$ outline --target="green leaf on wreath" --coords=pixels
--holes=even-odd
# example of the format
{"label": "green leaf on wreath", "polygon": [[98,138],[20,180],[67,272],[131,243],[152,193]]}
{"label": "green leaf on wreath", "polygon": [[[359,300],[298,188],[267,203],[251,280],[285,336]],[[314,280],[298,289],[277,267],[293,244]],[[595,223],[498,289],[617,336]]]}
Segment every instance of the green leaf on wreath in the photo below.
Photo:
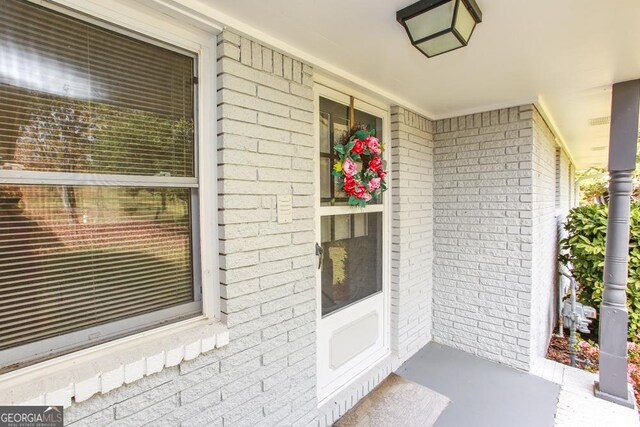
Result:
{"label": "green leaf on wreath", "polygon": [[344,150],[345,147],[342,145],[335,145],[334,147],[335,151],[336,151],[341,154],[344,154],[345,151]]}
{"label": "green leaf on wreath", "polygon": [[353,147],[355,146],[355,142],[351,141],[346,145],[346,147],[344,149],[345,152],[350,152]]}
{"label": "green leaf on wreath", "polygon": [[369,135],[369,134],[366,130],[360,129],[354,133],[354,137],[360,140],[362,140],[366,139]]}

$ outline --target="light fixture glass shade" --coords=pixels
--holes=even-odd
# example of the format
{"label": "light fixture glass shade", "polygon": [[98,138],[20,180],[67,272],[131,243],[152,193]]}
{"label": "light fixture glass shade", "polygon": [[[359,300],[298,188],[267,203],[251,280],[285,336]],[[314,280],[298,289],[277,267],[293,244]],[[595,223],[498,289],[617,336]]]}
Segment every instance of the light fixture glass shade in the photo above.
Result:
{"label": "light fixture glass shade", "polygon": [[421,0],[397,12],[397,19],[404,27],[411,40],[412,44],[428,57],[435,56],[467,45],[477,23],[481,22],[482,14],[475,0]]}
{"label": "light fixture glass shade", "polygon": [[431,57],[463,46],[463,44],[451,31],[442,35],[425,41],[415,46],[428,56]]}
{"label": "light fixture glass shade", "polygon": [[413,42],[445,30],[449,29],[453,21],[456,0],[449,0],[449,1],[428,11],[406,20],[405,23]]}
{"label": "light fixture glass shade", "polygon": [[455,22],[454,27],[458,34],[462,39],[465,45],[467,44],[476,24],[475,20],[467,8],[462,5],[458,9]]}

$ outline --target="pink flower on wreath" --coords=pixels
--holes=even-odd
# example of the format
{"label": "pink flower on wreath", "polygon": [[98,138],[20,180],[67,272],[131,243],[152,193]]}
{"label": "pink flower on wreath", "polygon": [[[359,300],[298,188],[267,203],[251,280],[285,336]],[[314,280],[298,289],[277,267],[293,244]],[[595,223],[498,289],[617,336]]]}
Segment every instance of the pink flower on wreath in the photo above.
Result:
{"label": "pink flower on wreath", "polygon": [[343,163],[342,167],[344,174],[348,177],[352,177],[357,171],[357,166],[354,161],[349,158],[347,158]]}
{"label": "pink flower on wreath", "polygon": [[380,184],[381,178],[373,178],[368,182],[369,191],[373,191],[379,188],[380,186]]}
{"label": "pink flower on wreath", "polygon": [[370,136],[365,139],[365,142],[370,152],[377,155],[381,154],[381,147],[377,138],[372,136]]}
{"label": "pink flower on wreath", "polygon": [[362,197],[366,202],[370,201],[372,197],[369,193],[365,193],[363,197]]}
{"label": "pink flower on wreath", "polygon": [[387,172],[381,169],[377,171],[378,175],[380,179],[384,179],[386,177],[387,173]]}
{"label": "pink flower on wreath", "polygon": [[367,194],[366,190],[363,184],[359,184],[354,191],[354,195],[358,198],[360,199],[364,199]]}

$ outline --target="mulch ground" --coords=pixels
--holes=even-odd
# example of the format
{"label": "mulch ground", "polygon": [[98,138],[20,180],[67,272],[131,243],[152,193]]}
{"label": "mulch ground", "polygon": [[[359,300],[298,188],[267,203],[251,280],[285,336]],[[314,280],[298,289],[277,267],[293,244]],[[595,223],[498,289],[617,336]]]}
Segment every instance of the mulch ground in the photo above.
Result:
{"label": "mulch ground", "polygon": [[[550,342],[547,353],[547,358],[566,365],[571,365],[570,360],[570,355],[568,337],[562,337],[553,335]],[[598,371],[597,361],[587,356],[581,348],[578,348],[576,358],[576,367],[582,369],[594,372]]]}

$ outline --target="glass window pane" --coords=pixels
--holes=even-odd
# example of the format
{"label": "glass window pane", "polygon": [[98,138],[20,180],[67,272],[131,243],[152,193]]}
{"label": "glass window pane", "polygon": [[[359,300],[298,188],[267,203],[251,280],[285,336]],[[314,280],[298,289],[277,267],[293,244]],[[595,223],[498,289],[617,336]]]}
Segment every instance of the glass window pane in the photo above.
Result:
{"label": "glass window pane", "polygon": [[194,176],[194,58],[125,36],[26,2],[0,1],[0,168],[63,172],[179,176]]}
{"label": "glass window pane", "polygon": [[338,181],[337,179],[334,179],[334,199],[333,205],[346,205],[347,203],[348,197],[346,192],[339,188]]}
{"label": "glass window pane", "polygon": [[[330,175],[333,168],[338,159],[333,148],[337,144],[341,144],[346,135],[350,129],[349,110],[348,106],[321,97],[320,102],[321,128],[323,127],[323,120],[328,120],[328,125],[331,132],[332,145],[330,155],[324,151],[322,138],[320,144],[321,162],[320,166],[321,182],[321,206],[343,206],[348,204],[348,197],[346,193],[338,188],[338,180],[334,177]],[[382,119],[359,110],[355,110],[354,115],[356,124],[363,124],[368,126],[370,130],[375,130],[375,134],[383,144],[382,137],[383,133],[382,124]],[[333,188],[333,194],[330,195],[325,189],[328,181]],[[330,167],[327,168],[325,159],[330,159]],[[368,202],[370,204],[377,203],[381,203],[381,200]],[[359,171],[362,167],[362,163],[358,162]],[[321,130],[321,139],[323,133],[322,128]]]}
{"label": "glass window pane", "polygon": [[[320,147],[321,159],[328,159],[329,163],[329,168],[321,162],[321,205],[324,206],[346,204],[346,194],[337,190],[337,180],[330,174],[337,160],[334,150],[334,146],[336,142],[340,143],[345,134],[348,130],[349,120],[349,107],[343,104],[321,97],[320,100]],[[323,187],[329,183],[328,191]],[[326,124],[326,130],[322,129]]]}
{"label": "glass window pane", "polygon": [[331,226],[333,217],[329,216],[325,216],[321,217],[321,241],[322,243],[331,241],[331,235],[332,231]]}
{"label": "glass window pane", "polygon": [[331,158],[325,157],[320,158],[320,191],[322,199],[329,199],[332,197],[331,186],[331,177],[332,179],[331,170]]}
{"label": "glass window pane", "polygon": [[331,153],[332,148],[331,144],[330,129],[330,113],[320,112],[320,149],[321,153]]}
{"label": "glass window pane", "polygon": [[3,297],[0,313],[0,350],[11,347],[133,316],[194,301],[191,231],[190,190],[119,187],[47,186],[0,186],[0,287]]}
{"label": "glass window pane", "polygon": [[[370,130],[375,131],[375,135],[380,141],[382,143],[384,142],[382,136],[383,134],[382,119],[370,114],[359,110],[355,110],[355,121],[360,124],[365,124]],[[373,199],[367,203],[370,205],[377,204],[382,204],[382,199],[375,200]],[[358,170],[362,170],[362,166],[360,162],[358,162]],[[382,197],[386,197],[384,193]],[[345,195],[346,198],[346,192]]]}
{"label": "glass window pane", "polygon": [[337,117],[333,122],[333,131],[334,139],[333,137],[334,146],[338,144],[342,144],[349,132],[350,127],[349,124],[350,120]]}
{"label": "glass window pane", "polygon": [[334,240],[338,240],[349,239],[351,236],[351,215],[342,215],[333,217],[334,223]]}
{"label": "glass window pane", "polygon": [[354,220],[354,237],[359,237],[366,236],[368,232],[367,225],[367,219],[366,215],[365,215],[357,214],[359,215],[354,215],[353,222]]}
{"label": "glass window pane", "polygon": [[[323,242],[322,246],[324,251],[323,259],[321,284],[322,288],[322,315],[326,315],[336,310],[356,302],[382,290],[382,213],[355,214],[355,217],[363,217],[369,231],[367,235],[345,239],[335,238],[329,242]],[[344,221],[343,217],[351,216],[335,216],[336,224]],[[324,236],[326,223],[322,222],[322,233]]]}

